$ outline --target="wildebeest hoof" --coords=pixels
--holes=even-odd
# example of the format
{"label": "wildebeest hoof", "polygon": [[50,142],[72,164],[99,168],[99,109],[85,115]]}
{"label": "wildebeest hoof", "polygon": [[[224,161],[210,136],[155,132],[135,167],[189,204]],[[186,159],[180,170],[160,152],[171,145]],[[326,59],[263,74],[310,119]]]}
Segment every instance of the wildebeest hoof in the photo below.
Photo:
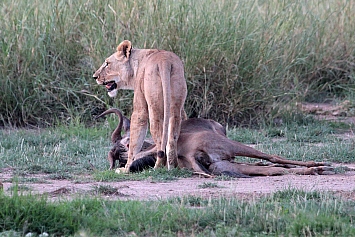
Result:
{"label": "wildebeest hoof", "polygon": [[319,166],[321,167],[316,167],[317,169],[317,173],[323,175],[330,175],[335,174],[335,171],[333,167],[325,166]]}

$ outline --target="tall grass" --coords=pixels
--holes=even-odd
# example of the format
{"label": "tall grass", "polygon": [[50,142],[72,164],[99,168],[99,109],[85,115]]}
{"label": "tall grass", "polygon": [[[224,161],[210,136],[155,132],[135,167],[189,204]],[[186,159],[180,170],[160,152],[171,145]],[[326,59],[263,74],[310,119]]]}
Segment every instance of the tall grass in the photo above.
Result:
{"label": "tall grass", "polygon": [[312,101],[336,97],[354,97],[354,51],[355,5],[353,0],[331,1],[276,0],[268,1],[231,1],[189,0],[117,1],[109,0],[103,3],[97,0],[60,1],[56,0],[43,1],[33,0],[3,0],[0,4],[0,86],[2,90],[0,97],[0,125],[50,125],[59,121],[64,122],[76,117],[87,122],[94,115],[110,105],[118,106],[130,113],[132,92],[122,92],[115,102],[109,99],[104,89],[97,86],[91,76],[93,72],[124,38],[131,40],[136,48],[160,48],[174,51],[184,60],[189,92],[186,105],[188,115],[208,117],[232,124],[249,123],[259,119],[276,117],[279,112],[279,105],[305,100]]}
{"label": "tall grass", "polygon": [[56,129],[36,130],[4,130],[0,131],[0,154],[1,160],[0,165],[0,169],[6,167],[12,167],[16,169],[17,174],[34,174],[38,173],[53,174],[57,174],[61,176],[71,176],[77,174],[92,173],[92,165],[96,168],[102,170],[107,169],[107,153],[110,149],[109,134],[102,129],[92,128],[88,129],[78,125],[70,125],[68,126],[57,126]]}

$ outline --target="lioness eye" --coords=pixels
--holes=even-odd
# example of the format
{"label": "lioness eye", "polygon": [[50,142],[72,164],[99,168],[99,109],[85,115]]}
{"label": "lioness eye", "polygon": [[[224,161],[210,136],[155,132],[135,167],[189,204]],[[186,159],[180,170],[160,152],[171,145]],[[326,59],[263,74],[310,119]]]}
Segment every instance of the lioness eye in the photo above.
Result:
{"label": "lioness eye", "polygon": [[108,66],[108,62],[103,63],[105,64],[104,67],[107,67]]}

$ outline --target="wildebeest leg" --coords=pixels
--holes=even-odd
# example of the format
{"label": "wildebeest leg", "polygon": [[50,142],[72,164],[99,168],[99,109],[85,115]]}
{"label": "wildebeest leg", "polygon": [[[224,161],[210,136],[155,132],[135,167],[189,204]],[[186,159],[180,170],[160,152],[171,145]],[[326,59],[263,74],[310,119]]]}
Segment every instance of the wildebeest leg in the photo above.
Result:
{"label": "wildebeest leg", "polygon": [[197,173],[209,175],[211,174],[208,169],[207,169],[197,160],[196,160],[194,155],[191,151],[188,155],[187,153],[185,158],[185,156],[179,156],[178,159],[178,167],[181,168],[186,168],[192,170]]}
{"label": "wildebeest leg", "polygon": [[255,149],[238,142],[234,141],[233,140],[234,146],[234,155],[237,156],[244,156],[253,158],[257,158],[269,161],[273,163],[285,164],[289,164],[308,167],[325,166],[329,165],[330,164],[322,162],[306,161],[308,162],[300,161],[290,160],[274,155],[269,155],[259,151]]}
{"label": "wildebeest leg", "polygon": [[212,173],[218,175],[224,172],[229,172],[252,176],[271,176],[288,174],[289,173],[305,175],[311,175],[322,174],[326,172],[332,171],[332,168],[323,166],[315,167],[307,167],[289,168],[270,166],[272,167],[266,166],[260,166],[250,165],[246,164],[234,163],[224,160],[211,164],[209,169]]}

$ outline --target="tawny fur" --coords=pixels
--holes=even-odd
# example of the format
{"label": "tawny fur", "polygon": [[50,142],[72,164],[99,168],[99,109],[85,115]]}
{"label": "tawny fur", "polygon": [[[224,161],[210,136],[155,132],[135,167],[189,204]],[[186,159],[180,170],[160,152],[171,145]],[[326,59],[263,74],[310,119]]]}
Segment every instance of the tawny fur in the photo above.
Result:
{"label": "tawny fur", "polygon": [[[266,154],[243,144],[227,138],[225,128],[217,122],[212,120],[197,118],[192,118],[181,122],[181,132],[177,143],[178,149],[178,166],[181,168],[187,168],[199,173],[210,175],[219,175],[224,174],[236,177],[242,177],[260,175],[268,176],[271,175],[281,175],[289,173],[302,174],[309,175],[331,173],[332,168],[325,163],[321,162],[308,161],[308,162],[288,160],[279,156]],[[144,167],[150,167],[145,162],[149,163],[157,154],[157,148],[153,145],[148,148],[143,150],[137,154],[137,158],[132,164],[130,168],[133,171],[140,171]],[[272,164],[257,163],[253,164],[245,163],[238,163],[234,161],[235,156],[243,156],[262,159],[271,162]],[[127,153],[127,149],[120,149],[120,155],[113,156],[113,159],[119,160],[120,164],[127,164],[123,154]],[[127,140],[122,140],[121,145],[127,143]]]}
{"label": "tawny fur", "polygon": [[177,142],[180,131],[181,122],[186,116],[183,106],[186,98],[187,88],[184,73],[183,63],[178,56],[171,52],[157,49],[133,49],[130,41],[126,40],[119,44],[115,53],[108,57],[100,68],[93,75],[99,85],[105,85],[110,96],[113,97],[117,95],[117,89],[123,89],[134,90],[133,109],[131,120],[130,142],[126,171],[142,148],[148,127],[148,119],[152,137],[158,149],[158,158],[154,167],[165,165],[167,160],[168,168],[177,166]]}

